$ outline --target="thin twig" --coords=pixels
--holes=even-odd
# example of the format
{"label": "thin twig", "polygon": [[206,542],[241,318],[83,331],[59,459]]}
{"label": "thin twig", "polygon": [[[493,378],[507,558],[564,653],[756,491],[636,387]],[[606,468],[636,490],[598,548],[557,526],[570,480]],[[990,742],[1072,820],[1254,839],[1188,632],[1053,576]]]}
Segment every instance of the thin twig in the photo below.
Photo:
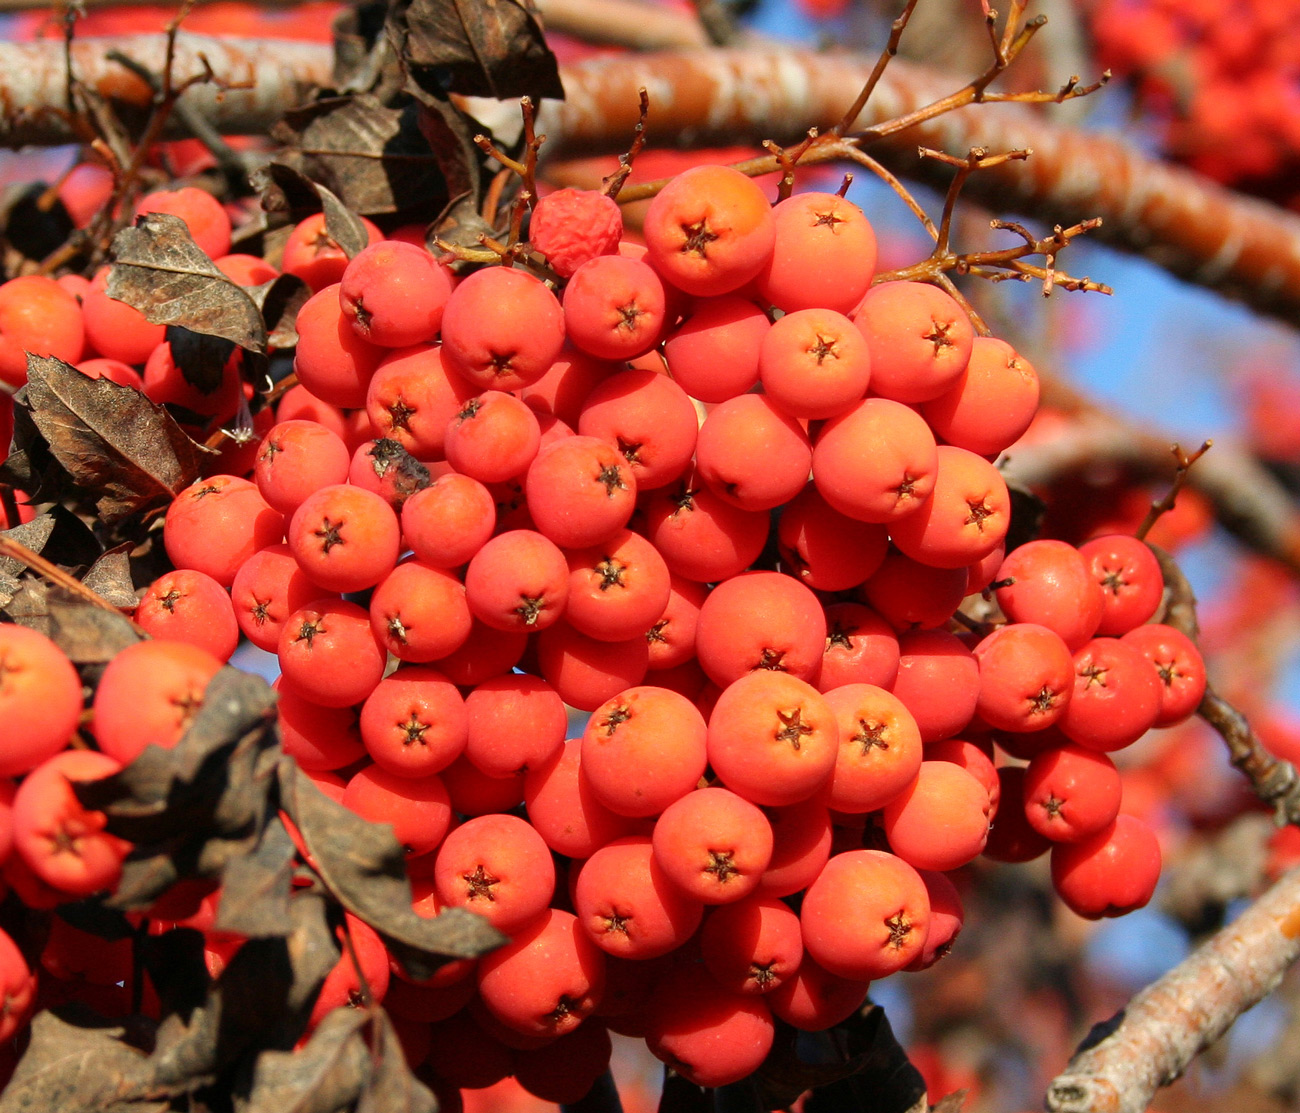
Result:
{"label": "thin twig", "polygon": [[620,156],[619,170],[602,181],[602,193],[613,199],[617,199],[632,170],[634,160],[644,146],[649,107],[648,90],[643,86],[638,89],[639,99],[639,118],[634,130],[632,141],[626,153]]}
{"label": "thin twig", "polygon": [[1177,497],[1185,485],[1190,469],[1213,445],[1213,440],[1207,439],[1198,450],[1189,456],[1176,442],[1170,447],[1176,466],[1175,476],[1166,495],[1161,499],[1152,503],[1143,521],[1136,531],[1136,537],[1143,541],[1162,515],[1174,509]]}
{"label": "thin twig", "polygon": [[840,120],[835,124],[830,133],[837,137],[842,137],[850,128],[864,109],[889,63],[897,54],[902,35],[918,0],[907,0],[904,10],[893,22],[889,39],[866,82],[853,103]]}

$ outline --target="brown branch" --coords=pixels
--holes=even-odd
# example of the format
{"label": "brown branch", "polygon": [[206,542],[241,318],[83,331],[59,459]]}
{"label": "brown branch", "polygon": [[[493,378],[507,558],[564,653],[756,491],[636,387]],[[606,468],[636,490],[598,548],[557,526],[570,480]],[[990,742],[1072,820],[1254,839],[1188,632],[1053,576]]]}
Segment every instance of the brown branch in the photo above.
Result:
{"label": "brown branch", "polygon": [[[1228,746],[1231,762],[1249,781],[1252,789],[1261,800],[1272,806],[1278,823],[1300,824],[1300,777],[1292,764],[1274,758],[1251,727],[1246,716],[1208,685],[1196,713],[1217,732]],[[1194,592],[1181,569],[1168,553],[1155,546],[1150,546],[1160,563],[1165,585],[1166,599],[1163,621],[1195,640],[1199,633]]]}
{"label": "brown branch", "polygon": [[[1024,163],[1003,165],[971,178],[967,195],[1000,211],[1012,210],[1067,226],[1101,216],[1106,241],[1148,257],[1182,277],[1292,321],[1300,321],[1300,215],[1235,194],[1193,173],[1150,159],[1121,141],[1098,133],[1060,127],[1020,104],[987,104],[977,109],[949,113],[871,148],[871,153],[898,175],[927,178],[944,168],[917,158],[917,144],[956,153],[977,145],[1000,150],[1032,148],[1035,156]],[[702,51],[589,59],[563,68],[567,99],[547,119],[550,158],[617,152],[635,124],[636,90],[643,85],[651,90],[650,143],[674,146],[684,134],[697,146],[762,141],[793,142],[811,126],[823,127],[845,115],[876,61],[854,55],[750,47],[742,51]],[[886,70],[864,112],[849,130],[860,131],[921,109],[952,93],[949,78],[898,58]]]}
{"label": "brown branch", "polygon": [[[217,81],[186,88],[181,102],[223,134],[265,132],[287,108],[304,100],[314,86],[329,85],[332,74],[332,49],[327,45],[281,41],[219,38],[181,33],[177,36],[171,80],[178,89],[205,74],[205,59]],[[51,111],[48,106],[65,104],[68,75],[64,42],[41,41],[29,43],[0,43],[0,147],[66,143],[79,139],[65,114]],[[160,34],[73,40],[68,52],[80,82],[110,101],[147,112],[155,103],[155,90],[131,68],[113,60],[113,54],[130,57],[136,65],[158,75],[167,73],[167,39]],[[169,121],[166,137],[189,134],[183,120],[178,115]]]}
{"label": "brown branch", "polygon": [[650,51],[677,48],[701,48],[709,45],[708,33],[699,20],[687,14],[644,0],[536,0],[547,30],[564,32],[591,44],[623,46],[633,50]]}
{"label": "brown branch", "polygon": [[1046,1107],[1053,1113],[1143,1113],[1157,1089],[1177,1079],[1197,1054],[1215,1042],[1241,1014],[1271,992],[1300,951],[1300,869],[1285,875],[1232,923],[1221,930],[1178,966],[1138,994],[1113,1019],[1093,1029],[1064,1072],[1050,1084]]}

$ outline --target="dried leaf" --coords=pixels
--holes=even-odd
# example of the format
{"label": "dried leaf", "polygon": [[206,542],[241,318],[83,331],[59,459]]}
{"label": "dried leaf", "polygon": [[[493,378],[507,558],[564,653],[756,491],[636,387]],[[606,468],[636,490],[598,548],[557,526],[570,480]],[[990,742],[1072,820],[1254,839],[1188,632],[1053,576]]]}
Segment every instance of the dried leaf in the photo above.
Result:
{"label": "dried leaf", "polygon": [[373,1021],[375,1027],[372,1058],[373,1069],[356,1107],[356,1113],[437,1113],[438,1105],[433,1093],[412,1074],[396,1032],[387,1014],[380,1009]]}
{"label": "dried leaf", "polygon": [[460,909],[450,909],[429,920],[415,914],[402,850],[388,825],[372,824],[328,797],[286,757],[279,766],[280,798],[299,832],[315,868],[333,895],[348,909],[374,927],[413,977],[426,978],[441,964],[439,958],[474,958],[504,943],[507,939],[483,918]]}
{"label": "dried leaf", "polygon": [[91,379],[57,358],[29,355],[26,409],[54,457],[79,486],[95,496],[100,517],[109,525],[134,514],[168,505],[175,494],[190,484],[199,474],[199,450],[165,409],[133,388],[121,386],[106,379]]}
{"label": "dried leaf", "polygon": [[295,847],[282,821],[276,815],[267,825],[255,850],[247,855],[234,859],[225,871],[215,925],[216,930],[236,933],[251,937],[284,935],[290,930],[289,903]]}
{"label": "dried leaf", "polygon": [[113,1113],[163,1111],[171,1104],[167,1100],[133,1101],[131,1095],[140,1093],[147,1073],[147,1055],[124,1041],[124,1027],[91,1017],[84,1010],[62,1009],[39,1012],[31,1023],[31,1041],[10,1082],[0,1096],[0,1113]]}
{"label": "dried leaf", "polygon": [[37,630],[52,638],[75,665],[104,665],[124,648],[140,640],[141,636],[124,616],[89,603],[84,599],[32,578],[24,581],[5,611],[14,621]]}
{"label": "dried leaf", "polygon": [[[39,554],[55,528],[55,521],[52,515],[42,514],[30,521],[0,532],[0,537],[16,542]],[[15,577],[22,574],[26,567],[20,560],[0,554],[0,572]]]}
{"label": "dried leaf", "polygon": [[134,547],[131,542],[125,542],[101,554],[82,579],[83,584],[115,606],[125,609],[132,609],[136,605],[137,597],[133,584],[129,555]]}
{"label": "dried leaf", "polygon": [[351,259],[370,243],[368,233],[359,215],[347,207],[332,191],[291,167],[282,163],[272,162],[254,172],[251,182],[261,195],[262,206],[269,213],[283,213],[295,224],[315,212],[324,212],[324,232]]}
{"label": "dried leaf", "polygon": [[411,73],[425,88],[469,95],[508,99],[524,96],[564,99],[555,55],[548,48],[533,4],[527,0],[399,0],[390,10],[387,29],[394,46]]}
{"label": "dried leaf", "polygon": [[784,1108],[806,1089],[813,1089],[807,1104],[808,1113],[828,1113],[848,1101],[860,1113],[909,1113],[920,1102],[923,1109],[927,1094],[924,1081],[895,1038],[882,1008],[872,1005],[835,1029],[837,1040],[826,1042],[826,1055],[823,1061],[809,1062],[799,1058],[793,1041],[779,1042],[755,1078],[767,1108]]}
{"label": "dried leaf", "polygon": [[371,1053],[361,1032],[368,1018],[363,1010],[337,1009],[327,1014],[304,1047],[294,1051],[266,1051],[258,1057],[251,1089],[246,1102],[241,1104],[242,1113],[283,1113],[287,1109],[305,1113],[334,1113],[352,1109],[365,1088],[373,1067]]}
{"label": "dried leaf", "polygon": [[268,348],[282,350],[295,347],[299,341],[296,326],[297,314],[312,294],[310,287],[302,279],[290,274],[281,274],[269,282],[248,289],[248,293],[262,313],[268,336]]}
{"label": "dried leaf", "polygon": [[151,213],[138,216],[134,225],[116,234],[112,247],[115,262],[110,271],[106,292],[140,311],[152,324],[181,325],[195,332],[222,337],[245,349],[265,352],[266,335],[259,311],[242,288],[227,278],[192,240],[184,221],[169,214]]}
{"label": "dried leaf", "polygon": [[225,368],[236,348],[235,342],[223,337],[194,331],[179,325],[168,325],[165,334],[173,361],[186,381],[204,394],[211,394],[220,388],[225,376]]}
{"label": "dried leaf", "polygon": [[283,157],[289,165],[334,192],[348,208],[365,215],[400,213],[428,220],[445,205],[448,195],[437,160],[418,126],[419,109],[412,103],[400,108],[387,107],[371,94],[359,94],[352,96],[324,98],[308,106],[290,110],[272,130],[272,136],[290,148]]}
{"label": "dried leaf", "polygon": [[968,1089],[960,1089],[945,1096],[938,1102],[930,1107],[929,1113],[961,1113],[968,1093]]}

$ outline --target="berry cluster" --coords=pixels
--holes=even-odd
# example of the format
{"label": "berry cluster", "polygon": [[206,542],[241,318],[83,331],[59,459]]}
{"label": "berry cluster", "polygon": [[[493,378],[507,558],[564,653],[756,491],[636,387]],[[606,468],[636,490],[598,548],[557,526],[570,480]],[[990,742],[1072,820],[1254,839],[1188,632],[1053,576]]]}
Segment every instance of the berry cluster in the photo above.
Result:
{"label": "berry cluster", "polygon": [[1296,107],[1300,100],[1300,39],[1295,32],[1295,3],[1255,2],[1227,5],[1210,0],[1189,3],[1170,0],[1095,0],[1088,12],[1100,62],[1133,81],[1143,108],[1154,115],[1165,130],[1164,144],[1169,154],[1219,181],[1295,205],[1294,177],[1300,146]]}
{"label": "berry cluster", "polygon": [[[680,174],[649,206],[643,247],[625,241],[618,206],[603,194],[562,189],[535,205],[529,241],[559,282],[503,265],[460,276],[418,244],[379,235],[349,261],[312,217],[293,230],[283,263],[316,291],[297,316],[296,377],[246,466],[201,478],[171,502],[162,536],[174,570],[151,584],[135,615],[152,638],[121,652],[105,670],[93,703],[94,751],[63,752],[82,708],[77,674],[39,634],[0,626],[0,718],[18,732],[13,854],[5,875],[76,896],[110,887],[126,845],[98,833],[67,787],[175,743],[241,636],[277,656],[281,745],[326,794],[393,831],[405,849],[417,913],[471,909],[511,937],[505,948],[413,983],[360,919],[312,1014],[314,1021],[367,988],[396,1018],[408,1054],[444,1096],[510,1075],[546,1100],[577,1101],[609,1062],[609,1030],[638,1036],[689,1080],[714,1087],[749,1076],[769,1053],[777,1019],[804,1030],[827,1029],[858,1010],[873,979],[929,966],[948,951],[963,921],[951,872],[980,856],[1023,862],[1051,849],[1053,879],[1065,903],[1085,917],[1116,915],[1145,904],[1159,876],[1159,849],[1148,827],[1120,811],[1120,777],[1108,754],[1193,712],[1205,684],[1197,649],[1173,628],[1152,623],[1164,586],[1152,551],[1131,536],[1029,543],[1005,553],[1011,499],[993,460],[1024,433],[1038,408],[1035,371],[1003,341],[976,335],[962,307],[939,287],[906,281],[874,284],[875,234],[861,210],[837,194],[800,193],[773,206],[748,177],[707,165]],[[0,362],[11,347],[120,361],[125,383],[210,418],[235,411],[242,386],[233,360],[229,385],[203,396],[181,379],[154,328],[91,284],[76,298],[54,281],[17,279],[0,288]],[[235,281],[265,281],[268,264],[228,255],[229,221],[164,196]],[[216,893],[196,892],[195,907],[153,919],[205,929],[213,971],[241,944],[211,930]],[[995,601],[1006,621],[955,634],[952,615],[975,592]],[[66,676],[57,731],[45,678],[38,717],[23,672]],[[58,863],[73,837],[94,840],[72,870]],[[579,737],[569,737],[569,708],[590,713]]]}

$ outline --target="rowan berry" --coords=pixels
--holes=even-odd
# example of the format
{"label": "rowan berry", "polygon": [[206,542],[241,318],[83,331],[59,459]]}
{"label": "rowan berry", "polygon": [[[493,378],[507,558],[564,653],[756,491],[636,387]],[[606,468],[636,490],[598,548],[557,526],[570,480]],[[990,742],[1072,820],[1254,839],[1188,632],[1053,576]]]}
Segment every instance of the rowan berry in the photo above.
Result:
{"label": "rowan berry", "polygon": [[912,714],[917,724],[922,742],[926,744],[957,735],[968,725],[977,708],[981,687],[981,665],[958,637],[944,630],[921,630],[902,634],[899,638],[900,656],[898,674],[891,690]]}
{"label": "rowan berry", "polygon": [[994,457],[1015,443],[1027,430],[1037,410],[1039,398],[1039,381],[1034,368],[1004,341],[990,337],[974,336],[969,360],[963,371],[942,393],[921,404],[921,412],[938,437],[947,443],[986,457]]}
{"label": "rowan berry", "polygon": [[807,192],[789,196],[774,207],[775,241],[772,257],[757,279],[756,286],[763,298],[788,313],[825,308],[847,315],[868,291],[876,267],[877,245],[874,230],[860,208],[835,193]]}
{"label": "rowan berry", "polygon": [[868,398],[826,422],[813,445],[812,474],[819,491],[836,510],[858,520],[893,524],[916,511],[933,490],[938,463],[934,436],[922,417],[909,407],[881,396]]}
{"label": "rowan berry", "polygon": [[421,562],[436,568],[455,569],[466,563],[492,537],[496,524],[496,506],[491,494],[483,484],[473,478],[455,473],[438,476],[430,486],[414,493],[403,504],[401,514],[402,539]]}
{"label": "rowan berry", "polygon": [[[313,213],[298,222],[284,242],[282,261],[283,272],[301,278],[314,293],[340,282],[349,260],[345,252],[327,232],[324,213]],[[384,238],[379,229],[367,218],[361,217],[369,242],[373,244]]]}
{"label": "rowan berry", "polygon": [[96,271],[88,289],[80,297],[85,338],[90,348],[101,356],[130,365],[142,365],[166,339],[166,326],[149,323],[138,309],[124,302],[109,297],[106,290],[111,267],[105,266]]}
{"label": "rowan berry", "polygon": [[638,534],[623,529],[604,544],[568,551],[566,555],[570,571],[565,620],[580,632],[602,641],[622,641],[644,634],[664,613],[670,595],[670,573],[662,557],[650,542]]}
{"label": "rowan berry", "polygon": [[669,953],[692,936],[702,920],[704,905],[675,886],[655,860],[650,837],[635,835],[613,840],[598,849],[583,863],[574,887],[573,900],[575,911],[584,931],[603,951],[616,957],[646,959]]}
{"label": "rowan berry", "polygon": [[1045,626],[1059,634],[1073,653],[1092,638],[1101,620],[1104,603],[1102,589],[1092,575],[1084,558],[1074,546],[1060,540],[1040,539],[1019,546],[1006,557],[994,576],[999,585],[995,593],[999,605],[1010,621],[1034,623]]}
{"label": "rowan berry", "polygon": [[1016,733],[1039,731],[1059,721],[1067,711],[1075,688],[1075,669],[1064,641],[1052,629],[1032,623],[1015,623],[997,629],[979,642],[974,651],[979,663],[980,686],[977,710],[981,718],[995,729]]}
{"label": "rowan berry", "polygon": [[582,406],[577,422],[577,432],[616,445],[630,467],[640,492],[664,486],[680,477],[689,466],[696,445],[698,421],[694,405],[681,386],[667,376],[650,371],[633,369],[609,376],[594,386]]}
{"label": "rowan berry", "polygon": [[706,788],[687,792],[665,808],[655,824],[652,838],[655,860],[673,882],[692,897],[708,905],[731,904],[753,894],[770,862],[773,849],[772,826],[758,807],[725,788]]}
{"label": "rowan berry", "polygon": [[647,352],[657,343],[664,328],[666,307],[663,283],[656,272],[645,262],[619,255],[603,255],[584,262],[571,276],[565,288],[563,306],[565,331],[568,341],[578,348],[598,358],[609,360],[632,359]]}
{"label": "rowan berry", "polygon": [[975,334],[968,315],[954,299],[938,287],[920,282],[890,282],[873,286],[850,315],[866,339],[871,361],[871,390],[878,396],[906,403],[921,403],[938,397],[957,381],[970,359]]}
{"label": "rowan berry", "polygon": [[327,707],[344,707],[361,702],[373,691],[383,675],[386,655],[373,634],[368,613],[358,605],[337,599],[320,598],[292,613],[284,622],[277,649],[284,682],[299,694]]}
{"label": "rowan berry", "polygon": [[394,773],[377,764],[362,768],[349,779],[342,801],[344,806],[371,822],[391,825],[395,837],[409,859],[433,852],[442,843],[452,823],[452,809],[448,791],[437,775],[414,776]]}
{"label": "rowan berry", "polygon": [[494,265],[469,275],[456,286],[447,302],[442,321],[443,358],[447,367],[484,390],[512,391],[538,381],[557,359],[564,341],[564,313],[554,294],[539,280],[522,271]]}
{"label": "rowan berry", "polygon": [[823,591],[844,591],[860,585],[878,570],[888,551],[889,539],[885,526],[852,519],[833,509],[813,484],[809,484],[783,508],[778,525],[778,545],[784,566],[809,587]]}
{"label": "rowan berry", "polygon": [[753,511],[770,510],[790,500],[806,485],[813,451],[806,432],[799,421],[781,412],[766,395],[745,394],[724,401],[712,409],[699,429],[696,446],[697,473],[721,499],[743,509]]}
{"label": "rowan berry", "polygon": [[745,393],[759,381],[759,357],[763,340],[771,327],[768,317],[753,301],[739,295],[698,299],[684,320],[667,338],[663,349],[671,376],[691,397],[706,403],[718,403]]}
{"label": "rowan berry", "polygon": [[0,776],[7,777],[25,773],[63,749],[76,731],[83,704],[81,679],[65,654],[48,636],[34,629],[10,623],[0,624],[0,721],[5,724],[5,743],[0,753]]}
{"label": "rowan berry", "polygon": [[1111,825],[1077,842],[1055,844],[1051,850],[1051,871],[1053,884],[1059,896],[1073,912],[1087,919],[1121,916],[1145,906],[1153,895],[1161,869],[1161,852],[1155,834],[1145,822],[1131,815],[1119,814]]}
{"label": "rowan berry", "polygon": [[[307,773],[312,776],[353,765],[367,756],[360,729],[358,712],[352,707],[326,707],[300,695],[277,678],[273,686],[277,691],[277,719],[282,749]],[[340,782],[338,797],[341,801],[343,786]]]}
{"label": "rowan berry", "polygon": [[221,203],[210,193],[196,187],[187,186],[174,190],[160,190],[144,195],[136,205],[137,217],[151,213],[163,213],[178,217],[183,221],[196,245],[213,260],[229,253],[231,244],[231,220]]}
{"label": "rowan berry", "polygon": [[495,629],[525,633],[545,629],[559,621],[567,602],[569,570],[563,554],[557,546],[539,533],[529,530],[513,530],[491,538],[471,559],[465,573],[466,598],[471,611],[481,621]]}
{"label": "rowan berry", "polygon": [[757,571],[737,575],[717,585],[701,606],[696,635],[696,651],[701,665],[713,681],[722,687],[757,670],[778,671],[811,682],[821,664],[826,634],[826,615],[813,592],[794,578],[773,572]]}
{"label": "rowan berry", "polygon": [[762,553],[769,533],[770,516],[767,512],[743,510],[725,501],[693,472],[667,486],[647,492],[641,507],[646,535],[659,551],[673,574],[698,583],[717,583],[728,579],[747,569]]}
{"label": "rowan berry", "polygon": [[368,386],[381,360],[386,355],[385,349],[364,340],[351,328],[341,310],[338,284],[321,288],[301,307],[295,319],[298,341],[295,353],[294,370],[300,384],[321,401],[343,408],[359,408],[366,406]]}
{"label": "rowan berry", "polygon": [[817,689],[789,673],[760,670],[741,677],[723,690],[709,719],[707,740],[709,764],[727,788],[758,804],[780,806],[806,800],[831,780],[839,747],[839,729],[834,711]]}
{"label": "rowan berry", "polygon": [[826,691],[823,696],[835,715],[838,726],[839,745],[828,800],[829,806],[838,812],[861,813],[876,811],[910,789],[922,765],[922,742],[915,720],[900,699],[883,689],[869,684],[850,684]]}
{"label": "rowan berry", "polygon": [[550,851],[538,832],[524,820],[512,815],[482,815],[468,820],[449,834],[438,851],[434,875],[438,897],[444,907],[460,907],[479,913],[502,932],[514,933],[545,911],[555,889],[555,872]]}
{"label": "rowan berry", "polygon": [[422,778],[441,772],[465,750],[469,727],[469,717],[465,702],[458,690],[443,674],[428,666],[408,665],[399,668],[381,680],[366,698],[361,709],[359,723],[360,734],[367,753],[383,771],[403,777]]}
{"label": "rowan berry", "polygon": [[379,495],[350,484],[334,484],[315,491],[301,503],[290,519],[287,540],[295,559],[306,576],[325,591],[350,592],[364,590],[380,582],[395,568],[400,549],[400,528],[397,517],[390,505]]}
{"label": "rowan berry", "polygon": [[937,448],[937,464],[933,489],[914,511],[890,525],[891,540],[900,551],[921,563],[944,568],[963,568],[982,559],[1003,544],[1010,521],[1010,498],[1005,482],[995,467],[986,460],[962,449],[944,445]]}
{"label": "rowan berry", "polygon": [[1096,633],[1103,636],[1119,636],[1147,622],[1154,614],[1162,598],[1164,583],[1158,561],[1146,543],[1130,535],[1112,534],[1095,538],[1081,545],[1079,550],[1103,591],[1104,609]]}
{"label": "rowan berry", "polygon": [[258,450],[254,474],[259,490],[268,504],[283,514],[290,515],[310,495],[321,488],[346,482],[351,454],[339,435],[319,423],[307,419],[277,423],[262,440]]}
{"label": "rowan berry", "polygon": [[1138,649],[1154,665],[1161,682],[1161,708],[1154,725],[1159,728],[1174,725],[1190,716],[1198,707],[1205,693],[1207,682],[1205,664],[1195,643],[1178,629],[1162,624],[1150,624],[1137,627],[1120,637],[1122,641]]}
{"label": "rowan berry", "polygon": [[852,850],[834,856],[806,891],[800,913],[806,953],[829,972],[856,981],[874,980],[903,969],[923,953],[930,917],[928,889],[915,869],[895,855],[875,850]]}
{"label": "rowan berry", "polygon": [[176,745],[202,707],[208,682],[222,667],[221,661],[207,651],[186,642],[153,639],[132,644],[118,652],[103,671],[93,702],[93,729],[101,751],[126,766],[150,745],[170,748]]}
{"label": "rowan berry", "polygon": [[379,241],[364,248],[349,261],[341,276],[339,294],[342,313],[354,331],[365,341],[386,348],[402,348],[431,341],[440,331],[444,309],[453,288],[449,271],[424,248],[398,241]]}
{"label": "rowan berry", "polygon": [[847,1020],[861,1008],[869,990],[869,981],[842,978],[827,971],[805,953],[798,969],[765,998],[775,1016],[801,1031],[823,1031]]}
{"label": "rowan berry", "polygon": [[882,825],[892,852],[917,869],[945,871],[955,869],[974,859],[984,848],[988,835],[991,807],[988,791],[975,777],[956,764],[944,761],[922,761],[914,781],[883,807]]}
{"label": "rowan berry", "polygon": [[376,587],[370,601],[370,621],[375,637],[387,651],[404,662],[429,662],[445,657],[459,649],[469,637],[472,620],[464,586],[452,573],[409,559],[396,567]]}
{"label": "rowan berry", "polygon": [[43,881],[66,894],[80,898],[115,886],[121,875],[122,863],[132,844],[105,831],[107,818],[104,813],[83,808],[73,791],[72,782],[100,780],[121,771],[122,764],[106,754],[85,750],[74,750],[53,755],[26,776],[13,799],[13,844],[31,869]]}
{"label": "rowan berry", "polygon": [[860,603],[842,602],[825,607],[827,634],[820,668],[813,683],[823,693],[846,684],[864,683],[887,689],[892,688],[899,671],[899,641],[892,627],[872,609]]}
{"label": "rowan berry", "polygon": [[176,567],[204,572],[224,587],[230,587],[238,570],[255,552],[283,541],[285,524],[282,514],[270,507],[252,482],[235,476],[219,475],[197,480],[177,495],[168,509],[164,523],[163,540],[168,556]]}
{"label": "rowan berry", "polygon": [[537,414],[512,394],[490,390],[470,398],[448,423],[444,447],[448,462],[458,471],[486,483],[501,482],[523,474],[538,454],[541,436]]}
{"label": "rowan berry", "polygon": [[230,594],[212,577],[194,570],[176,570],[163,574],[149,586],[136,608],[135,620],[150,636],[192,643],[207,651],[223,662],[228,661],[238,644],[240,632]]}
{"label": "rowan berry", "polygon": [[758,1069],[771,1049],[776,1029],[764,998],[728,991],[710,978],[702,977],[688,965],[673,969],[656,988],[648,1005],[645,1039],[650,1052],[695,1085],[709,1087],[726,1086],[744,1079]]}
{"label": "rowan berry", "polygon": [[15,389],[27,382],[27,353],[50,356],[75,364],[84,357],[85,341],[82,306],[74,296],[59,285],[54,279],[38,275],[16,277],[0,285],[0,380]]}
{"label": "rowan berry", "polygon": [[533,207],[529,224],[529,239],[533,247],[545,256],[550,267],[562,277],[570,277],[589,259],[616,254],[623,231],[622,213],[616,201],[600,191],[564,188],[542,197]]}
{"label": "rowan berry", "polygon": [[1131,744],[1153,727],[1161,711],[1164,686],[1152,662],[1134,644],[1115,638],[1095,638],[1076,652],[1073,659],[1073,694],[1059,721],[1060,730],[1071,740],[1094,750],[1114,751]]}
{"label": "rowan berry", "polygon": [[641,684],[646,676],[649,652],[645,638],[641,636],[618,642],[601,641],[580,633],[565,621],[541,632],[536,640],[537,662],[542,676],[554,687],[566,704],[587,711],[594,711],[603,703],[623,691]]}
{"label": "rowan berry", "polygon": [[528,509],[538,531],[556,544],[565,548],[580,548],[605,542],[627,524],[636,503],[637,483],[631,467],[614,445],[594,437],[574,436],[555,442],[539,453],[528,468],[524,484]]}

